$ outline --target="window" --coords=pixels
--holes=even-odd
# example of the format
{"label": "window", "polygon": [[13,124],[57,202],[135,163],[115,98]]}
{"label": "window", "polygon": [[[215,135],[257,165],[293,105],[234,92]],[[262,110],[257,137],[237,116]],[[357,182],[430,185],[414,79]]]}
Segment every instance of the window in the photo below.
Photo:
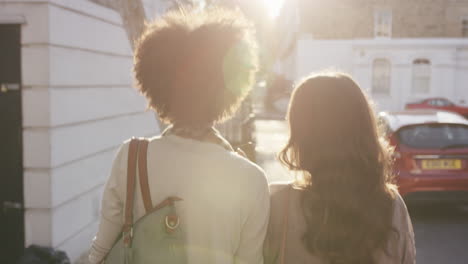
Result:
{"label": "window", "polygon": [[400,129],[397,136],[402,144],[415,148],[427,149],[428,148],[432,149],[437,148],[464,148],[468,147],[468,129],[465,125],[457,124],[440,124],[427,124],[415,125]]}
{"label": "window", "polygon": [[429,100],[427,103],[432,106],[437,106],[436,100]]}
{"label": "window", "polygon": [[383,9],[384,10],[376,10],[374,13],[374,36],[377,38],[389,38],[391,37],[392,29],[392,11]]}
{"label": "window", "polygon": [[435,101],[434,105],[437,106],[442,107],[446,107],[454,105],[449,101],[445,99],[436,99],[432,101]]}
{"label": "window", "polygon": [[440,100],[444,106],[453,106],[454,104],[450,101],[446,99],[440,99]]}
{"label": "window", "polygon": [[431,64],[428,59],[415,59],[413,62],[413,68],[412,89],[412,93],[415,94],[428,94],[430,91]]}
{"label": "window", "polygon": [[371,92],[374,94],[380,94],[389,95],[390,93],[390,87],[391,67],[390,62],[386,59],[375,59],[373,63],[372,84],[372,88]]}
{"label": "window", "polygon": [[462,37],[467,38],[468,38],[468,19],[463,19],[462,22]]}

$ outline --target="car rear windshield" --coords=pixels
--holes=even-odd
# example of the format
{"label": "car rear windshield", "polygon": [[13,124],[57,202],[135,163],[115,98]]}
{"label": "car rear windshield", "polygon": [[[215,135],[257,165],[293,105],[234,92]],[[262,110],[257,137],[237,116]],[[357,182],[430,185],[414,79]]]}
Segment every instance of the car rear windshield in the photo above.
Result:
{"label": "car rear windshield", "polygon": [[423,124],[425,125],[420,125],[405,127],[399,130],[398,136],[401,143],[410,147],[427,149],[430,148],[446,149],[453,148],[468,148],[468,126],[464,125],[450,124]]}

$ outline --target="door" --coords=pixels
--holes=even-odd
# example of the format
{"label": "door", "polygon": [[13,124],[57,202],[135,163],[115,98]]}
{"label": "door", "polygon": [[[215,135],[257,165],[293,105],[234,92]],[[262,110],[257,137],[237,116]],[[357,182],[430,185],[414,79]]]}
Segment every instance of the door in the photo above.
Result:
{"label": "door", "polygon": [[0,263],[14,263],[23,250],[24,244],[24,224],[23,201],[23,176],[22,153],[22,128],[20,72],[20,25],[12,24],[0,25],[0,208],[0,252]]}

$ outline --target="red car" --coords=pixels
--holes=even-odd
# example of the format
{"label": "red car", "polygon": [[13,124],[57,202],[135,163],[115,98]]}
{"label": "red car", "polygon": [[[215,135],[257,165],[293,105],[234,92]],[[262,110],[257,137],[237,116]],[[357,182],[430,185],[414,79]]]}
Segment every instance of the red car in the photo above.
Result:
{"label": "red car", "polygon": [[400,112],[380,112],[379,120],[386,130],[391,145],[395,146],[395,162],[394,166],[397,176],[397,183],[401,194],[406,198],[417,200],[429,200],[442,201],[447,200],[468,202],[468,121],[458,114],[444,111],[428,110],[408,110]]}
{"label": "red car", "polygon": [[406,109],[434,109],[448,111],[457,113],[465,117],[466,118],[468,118],[468,107],[459,106],[454,104],[454,103],[447,99],[443,98],[430,98],[420,101],[406,104]]}

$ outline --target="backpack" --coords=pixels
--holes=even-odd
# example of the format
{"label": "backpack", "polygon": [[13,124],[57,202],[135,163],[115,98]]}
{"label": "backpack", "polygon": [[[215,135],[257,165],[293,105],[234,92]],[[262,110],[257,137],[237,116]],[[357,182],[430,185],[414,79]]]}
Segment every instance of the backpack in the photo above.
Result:
{"label": "backpack", "polygon": [[[125,208],[124,209],[125,219],[121,234],[105,258],[104,263],[111,264],[132,264],[163,263],[180,264],[187,263],[187,257],[185,249],[185,236],[183,225],[176,211],[175,203],[183,200],[178,197],[169,197],[157,205],[153,207],[148,183],[147,166],[147,149],[149,141],[146,139],[140,139],[132,138],[129,145],[127,172],[127,187]],[[135,188],[135,182],[137,163],[138,161],[138,172],[141,191],[146,214],[133,224],[133,204]]]}

